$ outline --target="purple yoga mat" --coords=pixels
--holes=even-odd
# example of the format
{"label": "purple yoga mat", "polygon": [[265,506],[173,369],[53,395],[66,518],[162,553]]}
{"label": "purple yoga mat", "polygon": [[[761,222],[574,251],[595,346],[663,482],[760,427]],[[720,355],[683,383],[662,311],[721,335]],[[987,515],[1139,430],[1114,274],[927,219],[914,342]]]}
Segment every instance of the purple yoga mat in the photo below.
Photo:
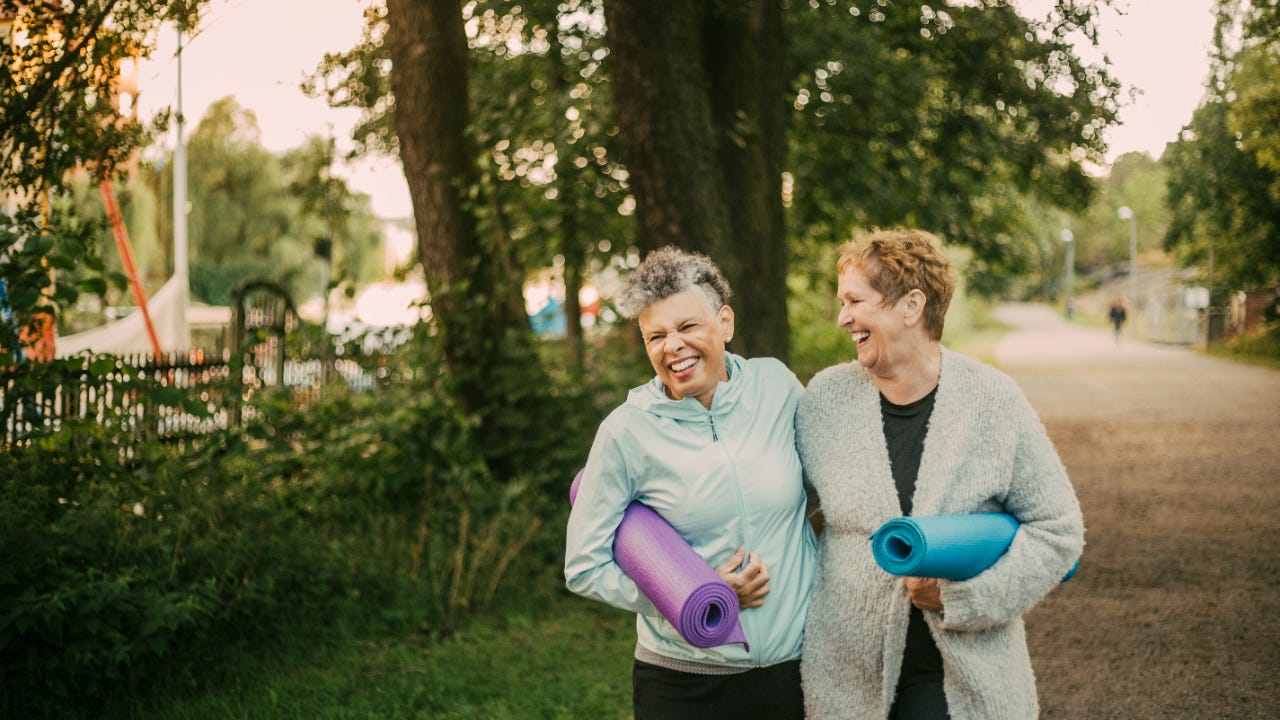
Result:
{"label": "purple yoga mat", "polygon": [[[673,527],[656,512],[642,503],[632,502],[626,510],[616,533],[613,548],[616,561],[686,641],[695,646],[704,648],[740,642],[749,651],[749,646],[740,622],[737,595],[707,562],[692,549]],[[574,502],[583,473],[579,471],[570,487],[570,504]]]}

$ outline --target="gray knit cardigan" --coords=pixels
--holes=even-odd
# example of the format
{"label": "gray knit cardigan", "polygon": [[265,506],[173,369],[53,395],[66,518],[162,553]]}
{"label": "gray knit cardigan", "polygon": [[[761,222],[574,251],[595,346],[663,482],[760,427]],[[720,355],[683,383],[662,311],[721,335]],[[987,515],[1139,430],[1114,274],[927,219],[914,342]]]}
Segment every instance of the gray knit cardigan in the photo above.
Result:
{"label": "gray knit cardigan", "polygon": [[[1007,553],[990,569],[967,581],[940,581],[944,611],[923,613],[943,658],[946,695],[952,720],[1034,719],[1038,714],[1036,691],[1021,617],[1056,586],[1082,552],[1083,518],[1072,485],[1038,417],[1014,382],[999,371],[943,348],[939,386],[924,445],[913,502],[915,516],[1008,512],[1023,524]],[[910,602],[902,580],[881,570],[874,561],[868,536],[883,522],[901,515],[882,425],[879,392],[871,375],[855,362],[825,369],[811,380],[797,412],[797,441],[807,480],[816,491],[826,522],[819,544],[819,567],[805,633],[802,668],[807,716],[817,720],[840,718],[886,719],[893,700],[904,649]]]}

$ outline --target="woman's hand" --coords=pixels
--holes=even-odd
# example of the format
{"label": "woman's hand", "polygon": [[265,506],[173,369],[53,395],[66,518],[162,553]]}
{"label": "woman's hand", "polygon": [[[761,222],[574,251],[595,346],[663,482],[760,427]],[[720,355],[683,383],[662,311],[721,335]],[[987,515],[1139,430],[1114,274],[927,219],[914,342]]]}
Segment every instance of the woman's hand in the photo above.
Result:
{"label": "woman's hand", "polygon": [[921,610],[943,611],[943,606],[940,594],[940,588],[937,578],[904,577],[903,579],[913,605]]}
{"label": "woman's hand", "polygon": [[738,597],[741,609],[762,606],[769,591],[768,583],[770,576],[766,566],[755,553],[751,553],[748,564],[743,568],[742,563],[746,552],[745,548],[741,547],[715,571],[733,588]]}

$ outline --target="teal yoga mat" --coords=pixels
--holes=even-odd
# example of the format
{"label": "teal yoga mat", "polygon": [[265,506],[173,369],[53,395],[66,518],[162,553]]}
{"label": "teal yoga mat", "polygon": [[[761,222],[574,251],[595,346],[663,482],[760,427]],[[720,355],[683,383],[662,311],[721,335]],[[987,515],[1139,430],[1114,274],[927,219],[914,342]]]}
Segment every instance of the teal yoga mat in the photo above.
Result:
{"label": "teal yoga mat", "polygon": [[[961,580],[972,578],[993,565],[1007,550],[1021,525],[1015,518],[1005,513],[895,518],[885,523],[871,536],[872,551],[878,566],[893,575]],[[1078,560],[1061,582],[1069,580],[1080,566]]]}

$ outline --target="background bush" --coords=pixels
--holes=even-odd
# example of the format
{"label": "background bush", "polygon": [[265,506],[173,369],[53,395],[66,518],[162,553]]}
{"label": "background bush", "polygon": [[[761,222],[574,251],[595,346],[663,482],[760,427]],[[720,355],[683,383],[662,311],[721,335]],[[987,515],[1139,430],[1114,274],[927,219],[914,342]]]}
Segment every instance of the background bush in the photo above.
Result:
{"label": "background bush", "polygon": [[[147,438],[125,417],[38,427],[27,441],[0,452],[0,716],[53,715],[94,698],[135,691],[161,671],[197,683],[205,665],[233,649],[266,641],[287,626],[323,627],[332,622],[373,623],[441,635],[510,592],[550,592],[562,582],[546,559],[562,554],[565,487],[586,453],[599,414],[586,404],[589,394],[565,378],[559,403],[531,422],[564,429],[559,444],[528,463],[529,473],[494,478],[481,459],[474,420],[456,406],[431,339],[423,334],[386,356],[340,349],[378,378],[374,390],[357,393],[341,383],[327,385],[305,410],[296,409],[296,388],[258,395],[244,427],[180,445]],[[49,366],[20,366],[14,372],[47,372]],[[164,388],[138,388],[163,396]]]}

